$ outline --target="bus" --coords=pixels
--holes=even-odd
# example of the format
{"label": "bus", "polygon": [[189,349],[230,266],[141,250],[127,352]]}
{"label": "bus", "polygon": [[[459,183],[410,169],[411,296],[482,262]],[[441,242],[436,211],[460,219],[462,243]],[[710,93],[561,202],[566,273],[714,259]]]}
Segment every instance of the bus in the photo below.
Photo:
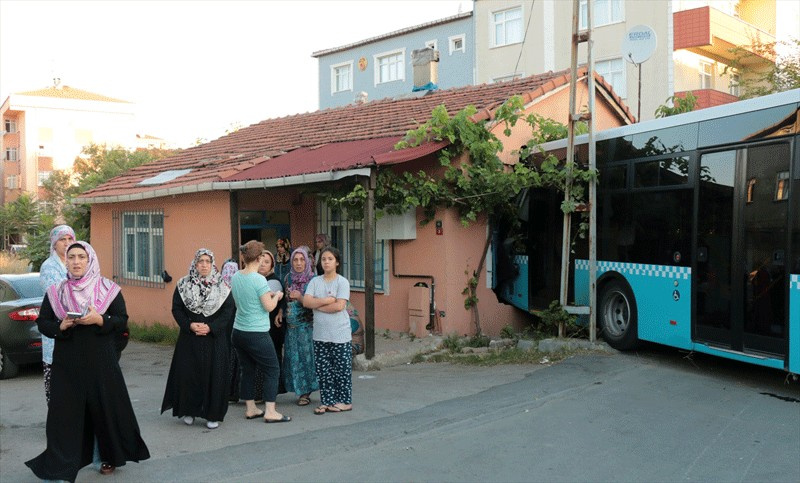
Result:
{"label": "bus", "polygon": [[[624,351],[647,341],[800,374],[800,89],[598,132],[595,136],[596,159],[599,176],[597,195],[597,325],[602,337],[613,347]],[[495,290],[501,300],[531,312],[544,309],[559,295],[563,217],[559,209],[563,195],[547,189],[529,189],[519,197],[519,229],[495,228]],[[574,243],[570,266],[570,304],[587,306],[589,302],[589,274],[588,243],[580,239]],[[587,136],[576,137],[575,150],[577,162],[586,165],[588,158]],[[565,160],[566,139],[543,144],[544,151]]]}

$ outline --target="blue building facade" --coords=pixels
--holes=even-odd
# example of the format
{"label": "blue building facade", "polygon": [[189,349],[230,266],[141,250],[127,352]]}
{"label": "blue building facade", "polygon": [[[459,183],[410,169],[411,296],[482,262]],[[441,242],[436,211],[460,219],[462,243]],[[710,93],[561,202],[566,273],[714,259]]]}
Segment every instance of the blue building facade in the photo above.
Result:
{"label": "blue building facade", "polygon": [[472,11],[456,15],[346,45],[316,52],[311,55],[319,60],[319,108],[324,109],[351,104],[365,92],[368,100],[373,100],[410,94],[414,86],[413,69],[411,55],[414,50],[432,47],[439,52],[437,88],[444,89],[474,84],[474,72],[475,44]]}

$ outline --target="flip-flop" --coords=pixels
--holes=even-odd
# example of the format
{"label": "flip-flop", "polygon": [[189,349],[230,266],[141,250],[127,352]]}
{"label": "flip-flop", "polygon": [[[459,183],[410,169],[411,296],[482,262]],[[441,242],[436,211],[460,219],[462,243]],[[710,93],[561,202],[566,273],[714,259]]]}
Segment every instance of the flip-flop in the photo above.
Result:
{"label": "flip-flop", "polygon": [[245,415],[246,419],[250,420],[262,417],[264,416],[264,413],[263,412],[249,416]]}
{"label": "flip-flop", "polygon": [[326,406],[326,411],[328,412],[335,413],[342,412],[342,409],[339,408],[335,406]]}
{"label": "flip-flop", "polygon": [[281,419],[264,419],[265,423],[280,423],[289,422],[292,420],[290,416],[283,415]]}
{"label": "flip-flop", "polygon": [[315,415],[323,415],[330,409],[326,406],[322,405],[317,407],[316,406],[313,411]]}
{"label": "flip-flop", "polygon": [[298,400],[296,404],[299,406],[305,406],[310,404],[310,398],[307,396],[301,396]]}
{"label": "flip-flop", "polygon": [[332,407],[339,411],[333,411],[336,412],[345,412],[353,410],[351,405],[349,408],[345,408],[334,405]]}

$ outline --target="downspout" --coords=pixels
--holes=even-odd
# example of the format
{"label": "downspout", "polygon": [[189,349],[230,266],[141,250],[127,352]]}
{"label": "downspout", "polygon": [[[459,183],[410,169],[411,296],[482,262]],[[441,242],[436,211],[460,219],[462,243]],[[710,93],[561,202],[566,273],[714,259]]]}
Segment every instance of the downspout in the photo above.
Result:
{"label": "downspout", "polygon": [[395,273],[395,240],[391,240],[391,256],[392,276],[398,278],[425,278],[430,279],[431,284],[430,291],[429,314],[429,322],[425,329],[433,331],[435,327],[435,316],[436,312],[435,301],[435,278],[431,275],[400,274]]}

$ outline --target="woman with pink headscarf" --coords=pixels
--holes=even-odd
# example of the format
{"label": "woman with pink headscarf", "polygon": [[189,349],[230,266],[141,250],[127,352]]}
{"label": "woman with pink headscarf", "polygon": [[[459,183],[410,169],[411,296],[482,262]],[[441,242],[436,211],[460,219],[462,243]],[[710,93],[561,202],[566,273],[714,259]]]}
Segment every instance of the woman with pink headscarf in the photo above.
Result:
{"label": "woman with pink headscarf", "polygon": [[149,458],[149,452],[141,436],[114,345],[114,332],[126,328],[128,317],[124,300],[117,284],[101,276],[97,255],[87,242],[76,242],[68,247],[66,263],[68,274],[67,279],[48,288],[37,321],[40,332],[55,339],[52,369],[53,377],[46,425],[47,449],[37,457],[26,462],[39,479],[74,481],[79,470],[91,462],[94,438],[98,440],[100,457],[105,462],[101,471],[105,474],[129,461],[141,461]]}

